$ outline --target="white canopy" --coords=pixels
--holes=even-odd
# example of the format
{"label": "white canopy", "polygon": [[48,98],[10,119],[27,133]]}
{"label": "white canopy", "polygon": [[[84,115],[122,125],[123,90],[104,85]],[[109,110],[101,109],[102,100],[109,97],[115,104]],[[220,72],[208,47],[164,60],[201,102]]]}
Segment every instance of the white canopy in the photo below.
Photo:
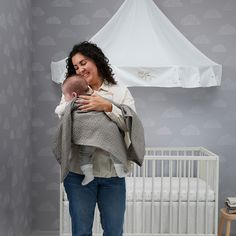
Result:
{"label": "white canopy", "polygon": [[[117,79],[121,81],[128,86],[174,87],[200,87],[219,86],[221,82],[222,66],[212,61],[202,53],[181,34],[155,4],[152,0],[126,0],[119,9],[103,28],[93,36],[90,40],[98,45],[109,59]],[[52,62],[51,66],[52,72],[52,79],[56,82],[61,82],[64,80],[65,66],[65,59],[58,62]]]}

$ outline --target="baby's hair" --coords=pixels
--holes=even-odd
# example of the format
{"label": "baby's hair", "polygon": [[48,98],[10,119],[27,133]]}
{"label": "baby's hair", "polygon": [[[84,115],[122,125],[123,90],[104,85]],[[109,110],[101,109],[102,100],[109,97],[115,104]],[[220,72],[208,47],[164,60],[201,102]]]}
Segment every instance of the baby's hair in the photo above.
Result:
{"label": "baby's hair", "polygon": [[63,82],[62,86],[64,91],[71,94],[72,92],[76,92],[78,96],[79,95],[82,95],[87,93],[89,89],[87,82],[82,78],[75,74],[67,77],[66,78]]}

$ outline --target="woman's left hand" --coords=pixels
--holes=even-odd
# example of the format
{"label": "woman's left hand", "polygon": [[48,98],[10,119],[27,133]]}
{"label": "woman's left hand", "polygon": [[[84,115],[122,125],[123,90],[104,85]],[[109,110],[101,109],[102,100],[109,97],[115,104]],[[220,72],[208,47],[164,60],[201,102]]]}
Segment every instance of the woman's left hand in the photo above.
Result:
{"label": "woman's left hand", "polygon": [[111,112],[112,110],[112,103],[105,99],[100,96],[94,94],[90,96],[82,95],[78,97],[80,98],[76,100],[76,104],[78,105],[79,109],[86,112],[87,111],[98,111]]}

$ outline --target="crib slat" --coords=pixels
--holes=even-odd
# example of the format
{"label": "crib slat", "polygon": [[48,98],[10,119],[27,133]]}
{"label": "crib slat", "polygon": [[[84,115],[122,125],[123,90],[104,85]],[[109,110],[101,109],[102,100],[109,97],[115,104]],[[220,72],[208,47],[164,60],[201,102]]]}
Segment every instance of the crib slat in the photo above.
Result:
{"label": "crib slat", "polygon": [[182,210],[181,212],[181,184],[182,180],[181,182],[182,172],[182,162],[183,161],[179,160],[179,164],[180,162],[179,167],[179,189],[178,200],[179,198],[178,203],[178,228],[177,230],[179,231],[177,231],[180,235],[181,231],[181,218],[182,220],[181,214]]}
{"label": "crib slat", "polygon": [[205,194],[206,192],[205,200],[206,198],[205,202],[206,200],[205,209],[205,234],[207,234],[208,219],[207,215],[208,209],[208,203],[209,205],[208,200],[208,188],[209,174],[208,167],[209,161],[206,161],[206,187]]}
{"label": "crib slat", "polygon": [[161,160],[161,186],[160,201],[160,212],[159,210],[160,214],[160,228],[159,232],[162,233],[162,219],[164,218],[163,215],[163,178],[164,172],[163,174],[164,166],[164,160]]}
{"label": "crib slat", "polygon": [[151,229],[152,229],[151,231],[153,234],[154,230],[154,223],[155,225],[154,218],[154,187],[155,175],[156,163],[157,162],[153,161],[152,166],[152,188],[151,203],[151,218],[152,216],[151,221]]}
{"label": "crib slat", "polygon": [[187,234],[191,233],[189,231],[189,211],[190,195],[190,174],[191,160],[188,160],[187,169],[188,167],[187,172],[187,176],[188,180],[187,187]]}
{"label": "crib slat", "polygon": [[145,215],[146,213],[144,203],[145,205],[146,191],[145,178],[148,176],[146,170],[145,172],[146,168],[146,163],[145,160],[141,169],[142,171],[142,182],[143,186],[142,199],[141,214],[142,214],[141,218],[142,216],[141,228],[142,226],[141,231],[143,234],[145,231]]}
{"label": "crib slat", "polygon": [[136,171],[136,166],[134,166],[133,173],[133,192],[132,205],[133,209],[132,207],[133,214],[132,217],[133,215],[132,220],[133,220],[132,224],[133,222],[132,227],[132,231],[134,234],[136,227],[136,221],[137,223],[136,216],[137,218],[136,209],[136,174],[137,176]]}
{"label": "crib slat", "polygon": [[172,188],[173,190],[172,183],[172,176],[173,178],[172,174],[173,176],[172,170],[173,172],[172,168],[173,160],[169,160],[171,161],[168,161],[169,167],[170,184],[169,199],[170,199],[169,210],[169,233],[172,233],[172,208],[173,206],[172,203],[173,205],[172,200]]}
{"label": "crib slat", "polygon": [[199,178],[200,161],[198,159],[197,164],[197,184],[196,199],[196,216],[195,221],[196,229],[195,231],[197,235],[198,233],[198,214],[199,198],[199,180],[200,176]]}

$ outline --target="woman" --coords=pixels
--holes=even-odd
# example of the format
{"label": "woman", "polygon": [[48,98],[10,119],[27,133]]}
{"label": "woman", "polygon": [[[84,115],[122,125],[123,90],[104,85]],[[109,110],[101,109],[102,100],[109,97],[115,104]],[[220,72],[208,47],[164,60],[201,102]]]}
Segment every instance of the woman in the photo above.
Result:
{"label": "woman", "polygon": [[[81,183],[84,177],[82,173],[77,159],[73,157],[70,161],[69,173],[64,180],[64,185],[69,201],[69,209],[72,221],[72,236],[92,236],[92,229],[95,206],[97,202],[100,213],[102,227],[104,232],[103,236],[121,236],[123,232],[123,228],[125,208],[126,196],[125,178],[121,178],[117,177],[114,166],[108,153],[102,150],[96,150],[94,157],[94,180],[84,187]],[[129,106],[135,111],[133,98],[128,89],[115,81],[113,75],[112,70],[108,63],[109,62],[101,50],[94,44],[86,41],[74,46],[67,60],[67,76],[76,74],[85,79],[94,92],[92,96],[81,95],[77,102],[79,107],[84,111],[104,111],[108,117],[116,123],[121,130],[126,131],[126,127],[122,115],[121,110],[105,98],[112,100],[118,104],[124,104]],[[62,97],[60,105],[64,103],[64,97]],[[71,150],[76,153],[76,146]],[[59,105],[56,110],[61,106]]]}

